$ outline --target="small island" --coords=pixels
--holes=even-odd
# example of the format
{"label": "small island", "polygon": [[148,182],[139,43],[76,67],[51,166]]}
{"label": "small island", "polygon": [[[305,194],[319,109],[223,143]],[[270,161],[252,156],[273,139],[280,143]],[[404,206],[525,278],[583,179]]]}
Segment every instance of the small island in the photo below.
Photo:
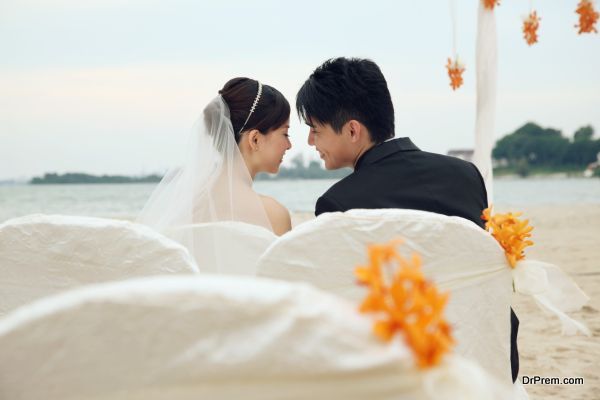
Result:
{"label": "small island", "polygon": [[41,184],[120,184],[124,183],[128,184],[133,183],[154,183],[158,182],[163,178],[159,175],[155,174],[137,177],[114,175],[103,175],[99,176],[83,173],[67,173],[63,174],[47,173],[42,177],[34,177],[29,183],[34,185]]}

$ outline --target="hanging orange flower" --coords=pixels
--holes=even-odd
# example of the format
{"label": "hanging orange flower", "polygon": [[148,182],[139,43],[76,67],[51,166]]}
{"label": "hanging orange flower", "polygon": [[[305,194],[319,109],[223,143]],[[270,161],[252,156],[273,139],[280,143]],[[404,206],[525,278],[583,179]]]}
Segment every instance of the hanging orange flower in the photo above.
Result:
{"label": "hanging orange flower", "polygon": [[519,218],[523,213],[512,213],[491,215],[492,208],[491,206],[483,210],[481,218],[486,222],[485,227],[499,243],[503,248],[511,268],[516,266],[517,261],[525,258],[524,251],[525,248],[534,244],[531,240],[526,240],[532,236],[530,232],[534,229],[529,225],[529,221],[525,220],[521,221]]}
{"label": "hanging orange flower", "polygon": [[465,69],[463,65],[457,60],[452,62],[451,58],[448,58],[448,62],[446,66],[450,80],[450,85],[454,91],[463,84],[463,80],[462,75]]}
{"label": "hanging orange flower", "polygon": [[577,6],[576,13],[579,14],[579,25],[574,26],[579,28],[578,34],[587,33],[597,33],[595,26],[597,22],[599,17],[599,13],[594,9],[594,3],[590,0],[581,0]]}
{"label": "hanging orange flower", "polygon": [[495,6],[500,4],[500,0],[483,0],[483,1],[485,8],[492,10],[496,7]]}
{"label": "hanging orange flower", "polygon": [[524,37],[528,45],[530,46],[538,41],[537,31],[539,27],[539,21],[541,20],[537,15],[536,11],[534,11],[524,20],[523,27],[523,31]]}
{"label": "hanging orange flower", "polygon": [[[362,313],[374,312],[381,316],[374,324],[374,333],[383,340],[388,341],[397,333],[402,332],[406,343],[412,349],[419,367],[424,368],[437,365],[441,360],[443,355],[449,351],[454,343],[450,327],[444,318],[443,312],[448,299],[448,293],[441,294],[433,283],[426,280],[421,271],[421,260],[417,254],[413,254],[411,259],[404,258],[395,248],[403,241],[396,240],[384,245],[372,245],[368,247],[369,265],[357,267],[355,273],[359,283],[368,287],[369,292],[359,308]],[[398,265],[395,271],[391,268],[394,263]]]}

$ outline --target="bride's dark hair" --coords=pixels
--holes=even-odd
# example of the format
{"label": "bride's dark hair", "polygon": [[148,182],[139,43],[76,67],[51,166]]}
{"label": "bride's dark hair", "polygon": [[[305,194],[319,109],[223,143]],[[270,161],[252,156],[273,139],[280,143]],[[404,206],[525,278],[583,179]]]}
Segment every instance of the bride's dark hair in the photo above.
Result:
{"label": "bride's dark hair", "polygon": [[263,84],[261,97],[245,126],[244,123],[248,117],[249,113],[258,91],[258,81],[248,78],[240,77],[229,80],[219,92],[229,108],[231,121],[235,135],[236,142],[239,143],[240,137],[240,129],[248,130],[257,129],[263,134],[267,134],[272,130],[280,127],[289,119],[290,113],[290,105],[283,95],[276,89],[271,86]]}

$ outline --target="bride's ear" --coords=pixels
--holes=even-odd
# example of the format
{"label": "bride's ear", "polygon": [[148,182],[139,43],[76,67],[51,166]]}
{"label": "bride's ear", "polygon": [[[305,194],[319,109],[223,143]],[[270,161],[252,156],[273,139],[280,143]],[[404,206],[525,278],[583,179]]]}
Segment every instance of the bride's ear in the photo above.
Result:
{"label": "bride's ear", "polygon": [[260,132],[256,129],[252,129],[254,130],[249,131],[247,137],[248,144],[251,150],[255,151],[258,150],[259,146],[260,145],[258,145]]}

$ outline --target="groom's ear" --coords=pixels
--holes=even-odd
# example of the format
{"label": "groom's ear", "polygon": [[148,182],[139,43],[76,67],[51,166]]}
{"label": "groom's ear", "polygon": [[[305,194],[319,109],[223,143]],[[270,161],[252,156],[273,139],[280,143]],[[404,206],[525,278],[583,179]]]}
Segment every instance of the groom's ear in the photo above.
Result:
{"label": "groom's ear", "polygon": [[349,120],[346,125],[350,139],[351,143],[356,143],[360,141],[361,137],[365,134],[363,127],[358,121],[354,120]]}

